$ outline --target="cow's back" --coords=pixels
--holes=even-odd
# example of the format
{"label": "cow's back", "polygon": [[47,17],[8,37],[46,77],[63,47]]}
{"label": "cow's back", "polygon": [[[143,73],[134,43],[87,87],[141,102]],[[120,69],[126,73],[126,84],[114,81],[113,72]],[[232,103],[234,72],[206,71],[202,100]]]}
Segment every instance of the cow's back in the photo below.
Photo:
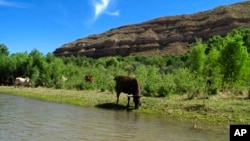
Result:
{"label": "cow's back", "polygon": [[123,92],[129,94],[138,95],[140,90],[140,87],[138,82],[137,79],[126,76],[116,76],[115,79],[116,83],[116,87],[115,88],[117,92]]}
{"label": "cow's back", "polygon": [[24,78],[20,77],[16,77],[15,82],[16,87],[18,85],[25,85],[23,86],[29,85],[29,83],[30,79],[28,77]]}

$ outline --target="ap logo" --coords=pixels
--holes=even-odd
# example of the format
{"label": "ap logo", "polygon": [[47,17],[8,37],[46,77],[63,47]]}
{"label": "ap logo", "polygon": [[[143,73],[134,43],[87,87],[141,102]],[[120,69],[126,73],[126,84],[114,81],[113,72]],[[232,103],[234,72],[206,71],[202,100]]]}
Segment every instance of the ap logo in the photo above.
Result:
{"label": "ap logo", "polygon": [[250,125],[230,125],[230,141],[249,141],[250,133]]}

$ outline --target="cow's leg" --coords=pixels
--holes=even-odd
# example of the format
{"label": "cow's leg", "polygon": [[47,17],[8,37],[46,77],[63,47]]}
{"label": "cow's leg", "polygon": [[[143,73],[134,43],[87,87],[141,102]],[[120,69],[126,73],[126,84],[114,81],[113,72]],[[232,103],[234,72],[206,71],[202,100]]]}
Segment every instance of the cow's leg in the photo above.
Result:
{"label": "cow's leg", "polygon": [[128,96],[127,107],[128,108],[129,108],[130,98],[130,96]]}
{"label": "cow's leg", "polygon": [[115,108],[119,109],[119,104],[118,106],[119,102],[119,97],[121,92],[117,92],[117,107]]}
{"label": "cow's leg", "polygon": [[18,86],[18,85],[15,81],[14,87],[17,88]]}
{"label": "cow's leg", "polygon": [[119,104],[119,100],[120,92],[117,92],[117,106]]}

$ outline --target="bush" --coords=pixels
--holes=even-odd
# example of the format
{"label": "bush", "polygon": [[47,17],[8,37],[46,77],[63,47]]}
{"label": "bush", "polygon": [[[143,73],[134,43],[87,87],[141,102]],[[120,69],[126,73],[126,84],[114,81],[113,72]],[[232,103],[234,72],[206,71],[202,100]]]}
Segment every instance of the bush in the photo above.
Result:
{"label": "bush", "polygon": [[170,95],[171,91],[171,89],[166,88],[168,87],[160,86],[158,90],[157,91],[159,97],[165,97]]}

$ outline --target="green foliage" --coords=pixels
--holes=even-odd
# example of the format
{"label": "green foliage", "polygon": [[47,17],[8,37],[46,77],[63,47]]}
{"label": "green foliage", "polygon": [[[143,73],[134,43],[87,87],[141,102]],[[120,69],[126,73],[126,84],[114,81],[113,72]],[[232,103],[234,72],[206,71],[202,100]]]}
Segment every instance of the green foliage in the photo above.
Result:
{"label": "green foliage", "polygon": [[213,49],[220,50],[225,46],[225,43],[224,38],[218,35],[216,35],[214,36],[208,40],[207,47],[205,51],[205,52],[207,55],[210,51],[211,50]]}
{"label": "green foliage", "polygon": [[159,88],[157,92],[158,94],[158,96],[163,97],[171,95],[171,94],[175,94],[177,89],[176,84],[174,81],[175,81],[175,75],[171,73],[171,74],[162,75],[161,81],[160,81],[161,83],[159,84]]}
{"label": "green foliage", "polygon": [[234,82],[243,78],[241,77],[247,75],[244,73],[246,73],[248,58],[249,60],[247,49],[244,45],[243,47],[242,37],[238,35],[234,35],[238,37],[236,37],[232,39],[227,39],[229,40],[228,42],[221,52],[220,62],[223,76],[223,81],[226,82]]}
{"label": "green foliage", "polygon": [[197,86],[193,84],[195,79],[195,74],[190,72],[190,70],[186,68],[182,68],[180,69],[175,70],[174,75],[175,76],[174,81],[176,85],[176,92],[179,94],[184,94],[188,92],[193,91],[193,89]]}
{"label": "green foliage", "polygon": [[[8,49],[4,44],[0,44],[0,85],[13,85],[14,78],[18,76],[31,78],[31,86],[36,87],[40,86],[47,87],[51,87],[61,89],[68,89],[87,90],[91,89],[114,92],[114,76],[119,75],[126,75],[137,78],[141,85],[141,91],[144,96],[165,97],[174,94],[178,94],[182,95],[186,94],[189,100],[197,96],[205,94],[217,94],[228,86],[236,92],[249,91],[250,81],[250,57],[249,53],[250,43],[250,29],[241,28],[228,33],[225,37],[217,36],[212,37],[205,44],[201,39],[197,39],[195,43],[191,46],[191,50],[187,53],[179,56],[131,56],[123,57],[119,56],[94,59],[80,56],[60,57],[56,57],[51,53],[44,55],[36,49],[28,53],[18,53],[9,55]],[[85,81],[85,74],[90,74],[94,76],[94,81],[91,83]],[[62,77],[68,78],[66,81],[62,81]],[[210,82],[208,87],[207,82]]]}
{"label": "green foliage", "polygon": [[4,44],[0,44],[0,55],[8,56],[9,54],[9,52],[7,46]]}
{"label": "green foliage", "polygon": [[189,63],[191,71],[193,71],[193,72],[201,74],[203,72],[205,60],[206,57],[205,54],[206,45],[202,44],[202,40],[201,39],[197,39],[197,41],[195,45],[193,47],[190,52],[189,59]]}

